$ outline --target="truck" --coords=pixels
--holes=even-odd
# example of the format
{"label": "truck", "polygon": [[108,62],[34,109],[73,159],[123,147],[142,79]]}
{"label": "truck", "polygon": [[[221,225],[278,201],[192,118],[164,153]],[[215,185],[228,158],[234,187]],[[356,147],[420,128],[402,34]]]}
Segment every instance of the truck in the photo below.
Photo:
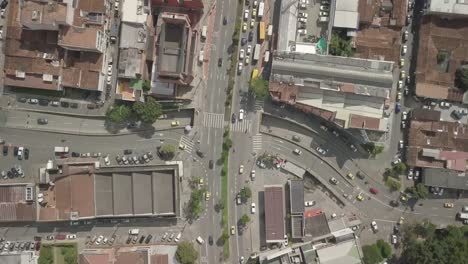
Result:
{"label": "truck", "polygon": [[203,26],[202,29],[201,36],[202,40],[205,40],[207,35],[207,26]]}
{"label": "truck", "polygon": [[255,47],[253,58],[254,61],[258,61],[258,60],[260,56],[261,49],[261,45],[260,44],[256,44]]}
{"label": "truck", "polygon": [[270,55],[270,52],[268,51],[266,51],[264,55],[264,62],[267,63],[268,63]]}
{"label": "truck", "polygon": [[200,50],[200,53],[198,59],[200,60],[198,60],[200,64],[202,64],[204,60],[204,51],[202,50]]}
{"label": "truck", "polygon": [[67,146],[57,146],[54,148],[54,152],[57,153],[68,153],[69,151],[69,147]]}
{"label": "truck", "polygon": [[260,18],[262,18],[264,13],[264,2],[260,2],[259,4],[257,17],[258,16]]}
{"label": "truck", "polygon": [[267,32],[267,36],[270,37],[272,36],[273,29],[273,25],[270,24],[268,27]]}
{"label": "truck", "polygon": [[468,220],[468,213],[464,213],[460,212],[457,214],[457,217],[461,220]]}

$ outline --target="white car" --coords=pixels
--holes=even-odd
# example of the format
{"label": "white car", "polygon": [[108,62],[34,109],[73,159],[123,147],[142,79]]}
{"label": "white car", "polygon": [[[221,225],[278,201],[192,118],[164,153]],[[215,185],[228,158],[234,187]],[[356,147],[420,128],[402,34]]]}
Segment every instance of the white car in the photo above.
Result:
{"label": "white car", "polygon": [[104,236],[102,235],[100,235],[95,242],[96,246],[97,245],[101,244],[102,240],[103,242]]}
{"label": "white car", "polygon": [[337,185],[338,184],[338,180],[335,178],[333,176],[330,180],[330,181],[332,184]]}
{"label": "white car", "polygon": [[256,8],[258,4],[257,0],[253,1],[253,7]]}
{"label": "white car", "polygon": [[30,98],[29,100],[28,98],[28,103],[33,104],[38,104],[39,103],[38,99]]}
{"label": "white car", "polygon": [[406,128],[406,123],[403,119],[401,122],[401,128],[404,129]]}
{"label": "white car", "polygon": [[407,45],[403,45],[402,48],[402,52],[401,50],[402,55],[405,55],[407,51]]}
{"label": "white car", "polygon": [[239,56],[240,59],[244,59],[245,55],[245,50],[244,49],[240,49]]}
{"label": "white car", "polygon": [[300,0],[299,2],[302,4],[307,4],[308,5],[309,4],[309,0]]}
{"label": "white car", "polygon": [[254,214],[255,214],[256,210],[256,204],[255,203],[251,203],[251,213]]}
{"label": "white car", "polygon": [[116,1],[114,4],[114,9],[118,11],[119,9],[119,2]]}
{"label": "white car", "polygon": [[299,6],[300,9],[307,9],[307,6],[304,4],[300,3]]}
{"label": "white car", "polygon": [[244,166],[242,165],[240,165],[239,170],[239,174],[243,174],[244,170]]}
{"label": "white car", "polygon": [[304,203],[305,207],[310,207],[316,204],[316,201],[305,201]]}
{"label": "white car", "polygon": [[401,140],[399,141],[399,145],[398,145],[400,150],[404,148],[404,142],[405,141]]}
{"label": "white car", "polygon": [[67,239],[71,240],[76,239],[76,235],[74,234],[69,234],[65,237],[67,237]]}
{"label": "white car", "polygon": [[402,162],[400,158],[398,158],[394,160],[390,163],[393,165],[395,165]]}
{"label": "white car", "polygon": [[111,80],[112,76],[110,75],[108,75],[107,78],[107,84],[111,84]]}
{"label": "white car", "polygon": [[409,114],[405,111],[403,111],[402,114],[402,120],[406,121],[407,119],[407,114]]}
{"label": "white car", "polygon": [[391,243],[393,244],[397,244],[397,236],[396,235],[392,235],[391,238]]}
{"label": "white car", "polygon": [[321,5],[320,8],[321,11],[329,11],[329,6],[325,5]]}
{"label": "white car", "polygon": [[447,102],[442,101],[441,103],[440,101],[440,107],[449,108],[451,107],[451,104]]}
{"label": "white car", "polygon": [[415,171],[414,180],[418,180],[420,175],[420,170],[416,169]]}
{"label": "white car", "polygon": [[304,23],[308,22],[307,21],[307,18],[298,18],[298,21]]}
{"label": "white car", "polygon": [[403,35],[403,40],[406,41],[408,40],[409,32],[407,31],[405,31]]}
{"label": "white car", "polygon": [[239,119],[241,122],[244,118],[244,111],[245,110],[241,109],[239,111]]}
{"label": "white car", "polygon": [[398,83],[398,90],[401,90],[403,88],[404,84],[405,83],[401,80],[399,80]]}
{"label": "white car", "polygon": [[112,66],[110,63],[108,66],[108,75],[112,75]]}
{"label": "white car", "polygon": [[306,35],[307,34],[307,30],[305,29],[298,29],[297,32],[298,33],[301,35]]}
{"label": "white car", "polygon": [[374,232],[377,232],[378,231],[378,227],[376,222],[374,221],[372,221],[371,224],[371,226]]}
{"label": "white car", "polygon": [[252,170],[251,172],[251,176],[250,174],[252,180],[255,180],[256,174],[255,170]]}
{"label": "white car", "polygon": [[239,62],[238,65],[238,74],[239,76],[242,72],[243,67],[243,63],[241,62]]}
{"label": "white car", "polygon": [[323,155],[325,155],[327,152],[327,150],[320,147],[318,147],[316,148],[317,152],[318,152]]}
{"label": "white car", "polygon": [[299,17],[307,18],[308,16],[308,14],[306,13],[299,12]]}
{"label": "white car", "polygon": [[324,11],[322,11],[318,14],[320,14],[320,16],[324,17],[328,17],[329,15],[329,13]]}
{"label": "white car", "polygon": [[244,21],[247,21],[249,17],[249,10],[245,10],[244,13]]}
{"label": "white car", "polygon": [[414,179],[413,178],[413,170],[411,169],[410,168],[407,175],[407,179],[410,180]]}
{"label": "white car", "polygon": [[249,44],[247,47],[247,52],[246,50],[248,56],[249,55],[250,55],[252,50],[252,46]]}
{"label": "white car", "polygon": [[302,151],[298,149],[296,149],[292,152],[297,155],[301,155],[302,153]]}

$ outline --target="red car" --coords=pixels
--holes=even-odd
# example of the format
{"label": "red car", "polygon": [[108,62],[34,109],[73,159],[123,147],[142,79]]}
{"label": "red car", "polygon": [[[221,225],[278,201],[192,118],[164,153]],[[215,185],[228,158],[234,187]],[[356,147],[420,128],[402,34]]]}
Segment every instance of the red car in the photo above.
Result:
{"label": "red car", "polygon": [[371,189],[370,187],[370,192],[373,194],[377,194],[378,192],[378,190],[377,189],[372,187]]}
{"label": "red car", "polygon": [[62,234],[59,234],[55,236],[55,239],[58,240],[63,240],[67,237],[66,236]]}

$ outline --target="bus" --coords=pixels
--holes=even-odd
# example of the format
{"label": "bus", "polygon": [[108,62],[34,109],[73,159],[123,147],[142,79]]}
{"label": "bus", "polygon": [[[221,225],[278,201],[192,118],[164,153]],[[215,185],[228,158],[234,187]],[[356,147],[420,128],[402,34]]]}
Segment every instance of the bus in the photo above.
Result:
{"label": "bus", "polygon": [[264,17],[263,16],[264,10],[264,2],[260,2],[259,5],[258,12],[257,16],[260,18]]}
{"label": "bus", "polygon": [[265,26],[263,21],[262,20],[259,24],[259,40],[262,41],[265,39]]}
{"label": "bus", "polygon": [[457,215],[458,218],[462,220],[468,220],[468,213],[465,213],[459,212]]}

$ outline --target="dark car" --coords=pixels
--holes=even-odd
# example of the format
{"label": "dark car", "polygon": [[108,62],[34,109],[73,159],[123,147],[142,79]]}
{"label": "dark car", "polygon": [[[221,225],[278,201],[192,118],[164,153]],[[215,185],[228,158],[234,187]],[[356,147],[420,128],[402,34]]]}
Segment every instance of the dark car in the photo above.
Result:
{"label": "dark car", "polygon": [[139,244],[143,243],[144,239],[145,241],[145,236],[144,235],[142,236],[141,237],[139,241]]}
{"label": "dark car", "polygon": [[151,241],[152,237],[151,233],[150,235],[148,235],[145,241],[145,244],[147,244]]}
{"label": "dark car", "polygon": [[27,102],[27,98],[23,97],[22,97],[17,100],[22,103],[26,103]]}
{"label": "dark car", "polygon": [[398,226],[395,225],[393,228],[393,230],[394,234],[398,234],[400,230]]}
{"label": "dark car", "polygon": [[126,155],[132,154],[132,150],[130,149],[126,149],[122,152]]}
{"label": "dark car", "polygon": [[93,109],[97,108],[97,105],[95,104],[87,104],[87,108],[89,109]]}
{"label": "dark car", "polygon": [[8,4],[8,1],[7,0],[3,0],[0,5],[1,10],[2,9],[5,9]]}
{"label": "dark car", "polygon": [[73,157],[79,157],[82,155],[80,153],[76,152],[72,152],[71,155]]}
{"label": "dark car", "polygon": [[129,236],[126,241],[126,244],[130,244],[131,240],[132,242],[132,238],[133,237]]}
{"label": "dark car", "polygon": [[209,168],[212,169],[213,169],[214,165],[214,164],[213,160],[210,160],[209,163]]}
{"label": "dark car", "polygon": [[451,114],[451,115],[454,119],[459,120],[463,117],[462,116],[459,111],[455,110],[453,110]]}
{"label": "dark car", "polygon": [[35,250],[38,251],[39,251],[39,250],[41,246],[41,242],[39,241],[37,241],[35,245]]}
{"label": "dark car", "polygon": [[201,158],[204,158],[205,155],[204,154],[201,150],[196,150],[197,155]]}
{"label": "dark car", "polygon": [[248,40],[249,42],[253,40],[253,33],[254,32],[250,31],[248,36]]}
{"label": "dark car", "polygon": [[208,238],[209,245],[213,245],[213,237],[210,235]]}
{"label": "dark car", "polygon": [[29,150],[30,149],[26,148],[24,150],[24,159],[27,160],[29,159]]}
{"label": "dark car", "polygon": [[359,179],[364,180],[365,179],[365,175],[360,171],[359,170],[356,174],[356,175]]}
{"label": "dark car", "polygon": [[248,41],[244,38],[242,38],[241,41],[241,45],[244,46],[247,42]]}
{"label": "dark car", "polygon": [[222,58],[219,58],[218,61],[218,67],[221,67],[222,65]]}
{"label": "dark car", "polygon": [[48,106],[49,104],[49,100],[45,99],[39,99],[39,105],[44,106]]}
{"label": "dark car", "polygon": [[138,127],[138,123],[136,122],[129,122],[127,125],[127,129],[131,129],[136,128]]}
{"label": "dark car", "polygon": [[225,15],[223,18],[223,25],[226,25],[227,23],[227,19]]}
{"label": "dark car", "polygon": [[78,108],[78,103],[70,103],[70,107],[72,108],[76,108],[74,109]]}
{"label": "dark car", "polygon": [[48,124],[48,120],[45,118],[38,118],[37,121],[37,123],[41,125],[45,125]]}
{"label": "dark car", "polygon": [[234,123],[236,122],[236,115],[233,113],[231,117],[231,122]]}
{"label": "dark car", "polygon": [[8,146],[3,146],[3,155],[6,156],[8,155],[8,148],[9,150]]}
{"label": "dark car", "polygon": [[14,149],[14,156],[16,157],[18,154],[18,146],[15,146]]}
{"label": "dark car", "polygon": [[67,108],[69,107],[69,103],[67,102],[62,101],[60,104],[62,107]]}

